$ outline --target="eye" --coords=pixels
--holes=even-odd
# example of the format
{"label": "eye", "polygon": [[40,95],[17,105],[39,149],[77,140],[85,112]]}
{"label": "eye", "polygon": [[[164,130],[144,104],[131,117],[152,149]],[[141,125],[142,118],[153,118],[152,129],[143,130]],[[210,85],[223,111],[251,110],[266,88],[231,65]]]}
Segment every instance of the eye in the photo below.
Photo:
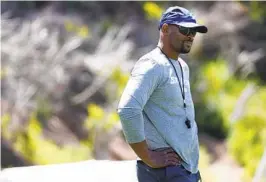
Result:
{"label": "eye", "polygon": [[179,29],[180,33],[186,36],[188,36],[190,32],[190,29],[185,27],[179,26]]}
{"label": "eye", "polygon": [[190,33],[189,34],[193,36],[195,36],[197,32],[194,30],[190,29]]}

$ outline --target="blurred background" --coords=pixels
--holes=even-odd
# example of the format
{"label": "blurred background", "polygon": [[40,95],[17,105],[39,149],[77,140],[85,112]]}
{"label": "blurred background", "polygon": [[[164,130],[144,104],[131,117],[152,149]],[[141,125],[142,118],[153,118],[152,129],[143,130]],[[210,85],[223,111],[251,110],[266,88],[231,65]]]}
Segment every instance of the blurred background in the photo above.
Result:
{"label": "blurred background", "polygon": [[124,2],[96,2],[16,1],[1,1],[1,168],[65,163],[83,161],[92,159],[125,160],[136,159],[135,155],[125,142],[116,108],[134,63],[144,54],[151,50],[157,45],[159,34],[157,27],[159,18],[165,9],[174,5],[182,6],[192,11],[200,23],[206,24],[210,30],[207,35],[198,34],[195,39],[192,51],[189,55],[180,55],[190,66],[190,80],[199,131],[200,149],[200,169],[205,182],[231,181],[233,182],[266,181],[266,41],[266,3],[262,1],[196,2],[191,1],[161,2],[134,1]]}

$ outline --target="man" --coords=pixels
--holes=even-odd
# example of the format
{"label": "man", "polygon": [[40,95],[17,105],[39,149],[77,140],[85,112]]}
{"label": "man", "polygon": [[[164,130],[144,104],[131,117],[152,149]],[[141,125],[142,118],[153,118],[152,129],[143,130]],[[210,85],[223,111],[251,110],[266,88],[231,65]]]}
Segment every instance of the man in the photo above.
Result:
{"label": "man", "polygon": [[118,112],[122,125],[124,134],[127,141],[138,157],[137,164],[137,173],[139,182],[194,182],[199,181],[200,175],[198,170],[199,150],[197,125],[194,118],[194,107],[190,91],[189,76],[189,69],[187,65],[179,56],[180,54],[189,53],[195,36],[197,32],[203,33],[207,33],[207,27],[202,25],[197,24],[195,18],[187,9],[176,6],[168,8],[162,16],[159,26],[160,36],[158,46],[153,50],[140,58],[135,65],[133,69],[129,80],[121,97],[118,108]]}

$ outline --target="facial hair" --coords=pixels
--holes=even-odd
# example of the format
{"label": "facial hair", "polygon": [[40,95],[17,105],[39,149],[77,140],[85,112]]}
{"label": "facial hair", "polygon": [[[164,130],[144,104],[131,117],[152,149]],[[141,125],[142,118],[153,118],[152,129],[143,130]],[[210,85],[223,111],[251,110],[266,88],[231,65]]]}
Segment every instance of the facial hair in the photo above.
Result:
{"label": "facial hair", "polygon": [[[188,46],[190,45],[186,45],[186,41],[182,41],[182,43],[180,45],[180,52],[181,54],[185,54],[190,52],[191,48],[192,45]],[[186,47],[189,46],[189,48]]]}
{"label": "facial hair", "polygon": [[181,54],[186,54],[190,52],[191,46],[188,48],[187,49],[188,44],[187,46],[186,43],[188,41],[180,41],[178,42],[172,42],[171,45],[172,49],[177,52]]}

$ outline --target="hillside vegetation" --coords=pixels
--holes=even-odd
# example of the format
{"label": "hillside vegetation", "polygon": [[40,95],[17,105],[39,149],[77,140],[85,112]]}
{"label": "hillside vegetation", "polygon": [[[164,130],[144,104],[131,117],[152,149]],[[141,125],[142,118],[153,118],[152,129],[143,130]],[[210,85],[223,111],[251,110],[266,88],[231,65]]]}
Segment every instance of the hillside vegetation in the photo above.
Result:
{"label": "hillside vegetation", "polygon": [[[266,3],[262,2],[182,2],[70,2],[15,2],[3,1],[1,8],[2,12],[1,21],[1,93],[1,124],[2,130],[1,137],[2,167],[49,164],[79,161],[91,159],[105,159],[110,158],[111,144],[117,137],[123,139],[119,118],[116,112],[117,104],[130,74],[133,65],[141,55],[154,48],[158,40],[158,33],[157,24],[162,12],[170,5],[184,6],[192,11],[201,23],[205,23],[209,28],[209,34],[196,36],[191,54],[182,56],[190,67],[190,81],[200,135],[207,136],[224,144],[228,153],[238,165],[244,168],[243,181],[250,181],[254,175],[266,147],[266,33]],[[201,167],[205,168],[215,161],[213,154],[206,146],[201,144]],[[116,159],[122,160],[127,158],[117,153]]]}

